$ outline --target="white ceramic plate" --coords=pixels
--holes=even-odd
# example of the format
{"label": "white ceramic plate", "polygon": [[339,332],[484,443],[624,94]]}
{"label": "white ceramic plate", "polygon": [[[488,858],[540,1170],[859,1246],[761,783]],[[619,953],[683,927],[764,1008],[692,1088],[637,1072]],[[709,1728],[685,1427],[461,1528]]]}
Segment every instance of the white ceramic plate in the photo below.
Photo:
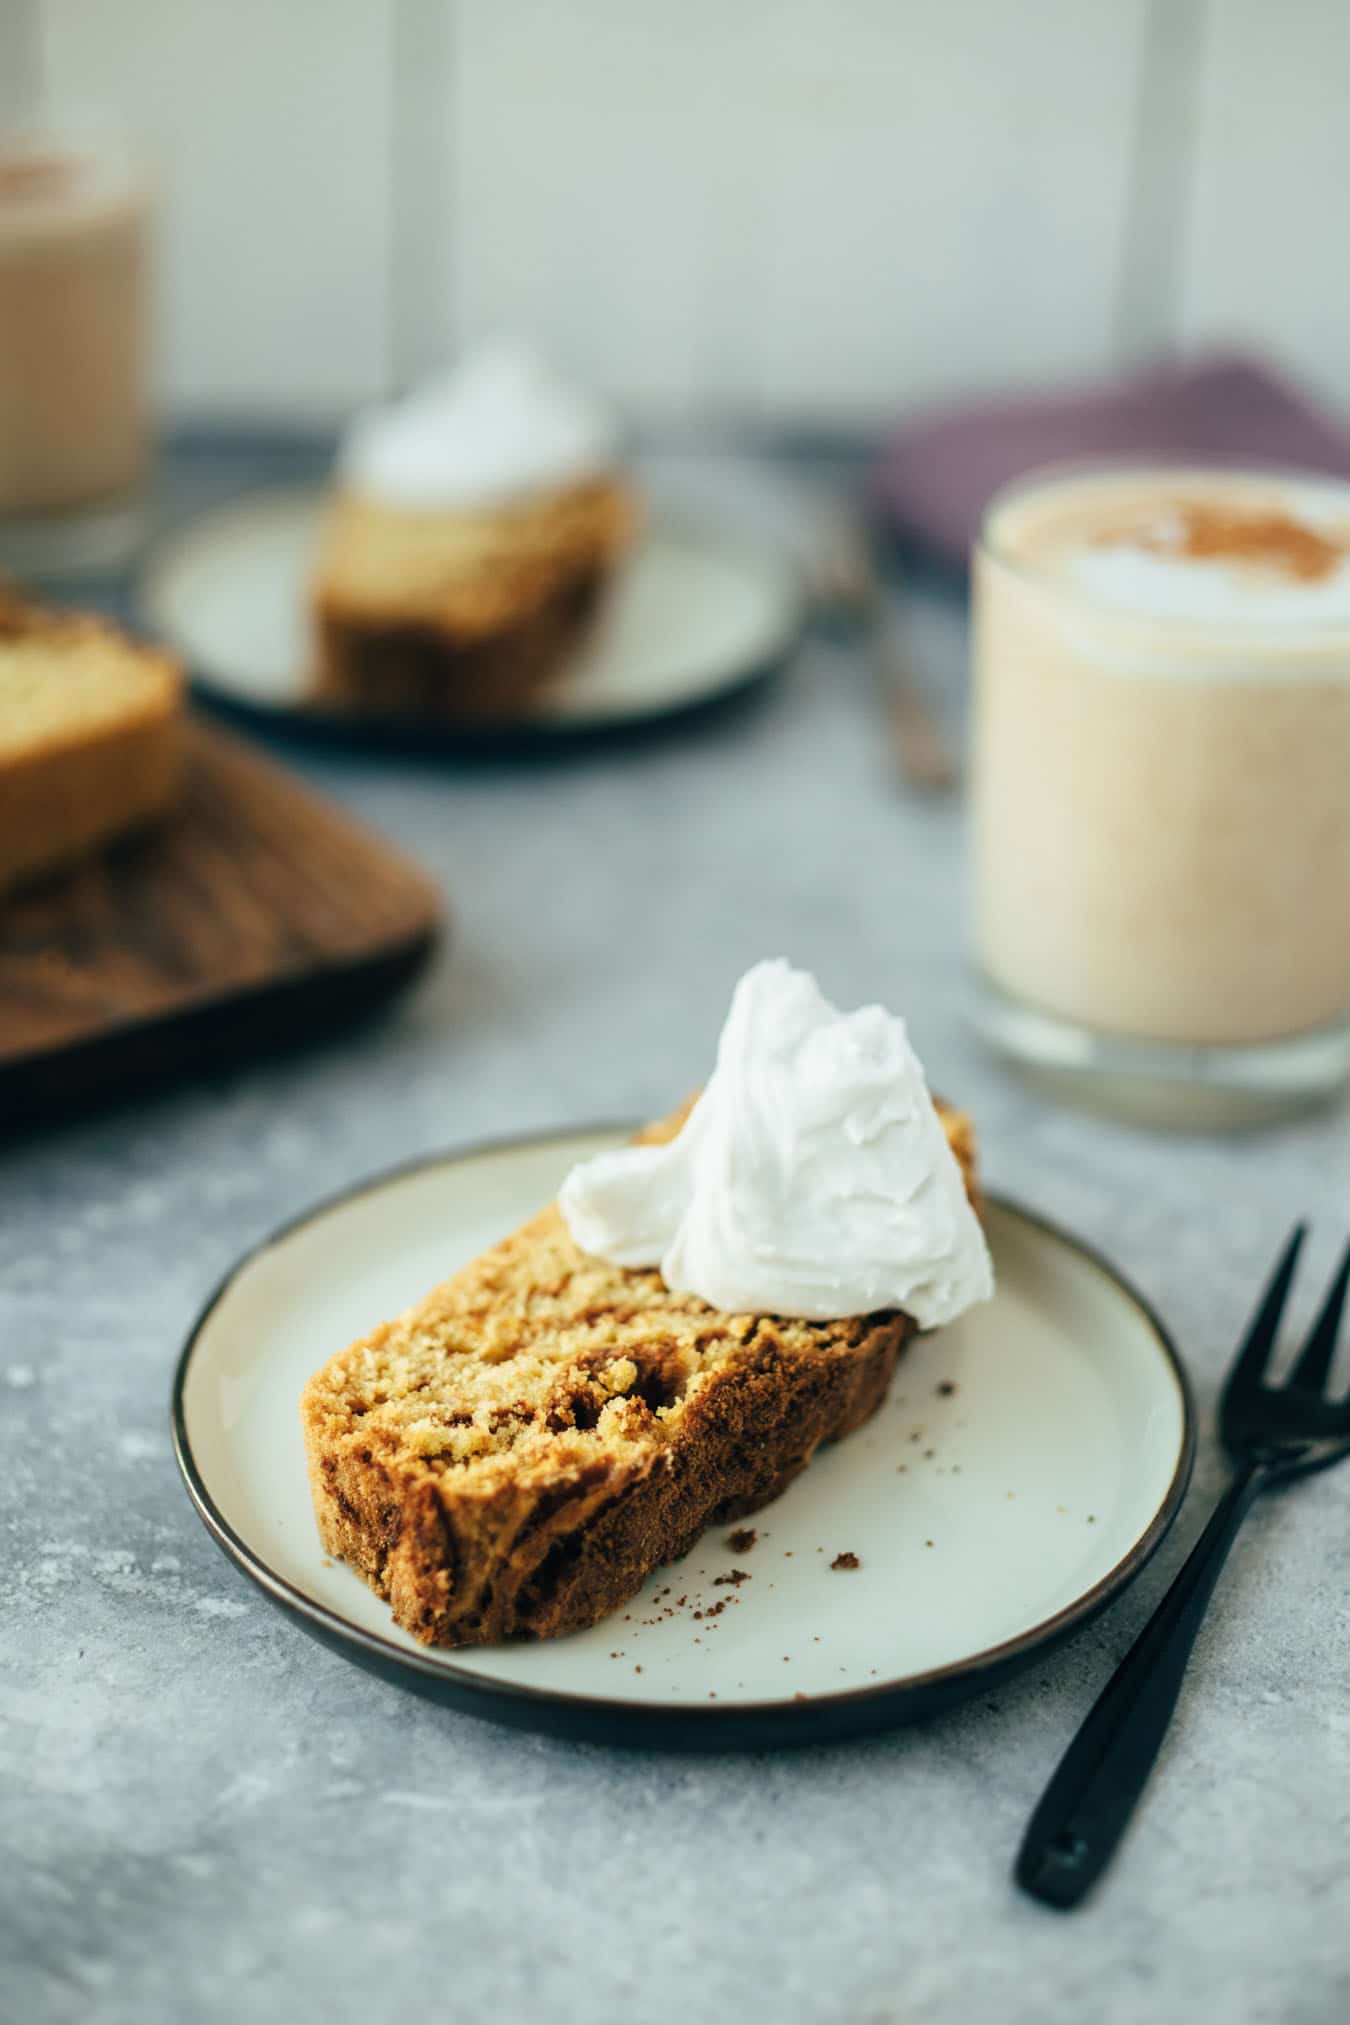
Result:
{"label": "white ceramic plate", "polygon": [[[296,1406],[304,1381],[333,1351],[408,1303],[549,1199],[569,1166],[623,1136],[609,1129],[451,1154],[383,1177],[315,1210],[243,1259],[213,1298],[183,1352],[174,1398],[175,1443],[192,1498],[225,1551],[313,1630],[374,1669],[486,1715],[575,1733],[674,1742],[763,1742],[871,1726],[929,1709],[1028,1659],[1119,1591],[1155,1548],[1182,1501],[1193,1451],[1193,1417],[1185,1381],[1161,1324],[1111,1269],[1069,1238],[1006,1203],[990,1202],[987,1221],[999,1279],[996,1300],[904,1351],[888,1402],[865,1428],[819,1456],[787,1493],[748,1522],[758,1535],[750,1552],[731,1550],[726,1526],[707,1535],[683,1561],[654,1575],[628,1609],[585,1633],[529,1645],[441,1653],[416,1646],[359,1578],[321,1554],[311,1510]],[[735,1568],[750,1579],[718,1583]],[[852,1553],[857,1569],[831,1566]]]}
{"label": "white ceramic plate", "polygon": [[[657,517],[620,573],[584,646],[512,730],[555,733],[632,725],[711,702],[779,664],[795,644],[803,622],[802,599],[791,569],[766,549],[734,542],[718,529]],[[324,494],[309,486],[247,497],[207,514],[156,544],[139,580],[139,605],[146,625],[179,652],[204,692],[240,710],[367,736],[370,722],[309,705],[305,692],[310,654],[306,592]],[[467,734],[430,726],[454,744]]]}

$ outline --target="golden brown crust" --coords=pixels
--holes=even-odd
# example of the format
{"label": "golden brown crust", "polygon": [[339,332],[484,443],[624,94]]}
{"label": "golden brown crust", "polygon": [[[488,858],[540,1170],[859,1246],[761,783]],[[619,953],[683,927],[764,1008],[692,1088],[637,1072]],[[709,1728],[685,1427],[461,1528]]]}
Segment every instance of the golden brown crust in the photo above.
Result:
{"label": "golden brown crust", "polygon": [[477,719],[508,716],[561,665],[582,632],[614,565],[631,541],[638,514],[630,488],[608,476],[511,506],[475,513],[394,511],[346,493],[336,495],[327,514],[313,594],[317,649],[313,689],[314,699],[367,712]]}
{"label": "golden brown crust", "polygon": [[[396,1623],[427,1644],[464,1645],[561,1634],[594,1623],[632,1595],[652,1569],[685,1553],[707,1526],[751,1511],[782,1491],[823,1442],[851,1432],[879,1406],[912,1322],[896,1312],[829,1322],[727,1315],[666,1289],[657,1272],[623,1271],[579,1252],[554,1204],[410,1309],[333,1359],[308,1382],[300,1406],[321,1543],[390,1601]],[[969,1121],[944,1111],[949,1136],[974,1190]],[[680,1112],[655,1131],[678,1130]]]}
{"label": "golden brown crust", "polygon": [[181,674],[172,658],[141,645],[101,618],[53,613],[26,604],[0,588],[0,891],[69,861],[163,814],[178,788],[182,756]]}

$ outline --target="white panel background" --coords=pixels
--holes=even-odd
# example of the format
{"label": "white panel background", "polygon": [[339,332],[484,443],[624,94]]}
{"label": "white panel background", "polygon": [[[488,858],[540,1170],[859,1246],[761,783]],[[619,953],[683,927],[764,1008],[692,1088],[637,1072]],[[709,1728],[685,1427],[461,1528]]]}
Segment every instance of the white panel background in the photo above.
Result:
{"label": "white panel background", "polygon": [[458,0],[454,99],[459,191],[454,276],[461,328],[474,335],[504,323],[551,332],[576,367],[627,395],[664,406],[703,402],[837,413],[873,412],[897,396],[1101,365],[1109,359],[1144,10],[1140,0],[1101,10],[1050,0],[1028,11],[979,0],[910,8],[885,0],[686,1],[678,8],[636,8],[622,1]]}
{"label": "white panel background", "polygon": [[1105,370],[1166,343],[1247,337],[1350,401],[1346,268],[1334,221],[1350,175],[1350,7],[1332,0],[865,0],[275,0],[0,0],[0,81],[36,47],[52,98],[110,109],[147,140],[165,175],[161,287],[162,388],[173,411],[328,414],[425,369],[454,344],[497,328],[522,328],[580,372],[653,413],[696,410],[830,418],[870,416],[918,398]]}
{"label": "white panel background", "polygon": [[1212,0],[1201,68],[1195,149],[1195,185],[1184,267],[1181,333],[1191,341],[1219,331],[1270,346],[1316,390],[1350,406],[1350,239],[1342,217],[1350,186],[1350,5],[1327,0]]}
{"label": "white panel background", "polygon": [[325,413],[384,386],[389,362],[392,5],[383,0],[42,0],[47,87],[55,104],[112,111],[146,144],[164,180],[160,262],[160,382],[172,408]]}

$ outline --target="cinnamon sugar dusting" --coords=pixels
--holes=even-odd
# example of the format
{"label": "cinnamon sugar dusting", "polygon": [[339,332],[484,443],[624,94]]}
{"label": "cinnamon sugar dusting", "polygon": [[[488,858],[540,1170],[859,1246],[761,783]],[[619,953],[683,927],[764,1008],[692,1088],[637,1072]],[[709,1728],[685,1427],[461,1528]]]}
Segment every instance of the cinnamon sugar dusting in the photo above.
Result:
{"label": "cinnamon sugar dusting", "polygon": [[[1303,583],[1323,580],[1339,567],[1346,555],[1345,544],[1276,508],[1262,510],[1193,500],[1169,506],[1163,519],[1130,528],[1128,537],[1135,545],[1154,553],[1203,561],[1238,562],[1269,570]],[[1118,532],[1105,532],[1099,538],[1099,545],[1108,545],[1120,539]]]}

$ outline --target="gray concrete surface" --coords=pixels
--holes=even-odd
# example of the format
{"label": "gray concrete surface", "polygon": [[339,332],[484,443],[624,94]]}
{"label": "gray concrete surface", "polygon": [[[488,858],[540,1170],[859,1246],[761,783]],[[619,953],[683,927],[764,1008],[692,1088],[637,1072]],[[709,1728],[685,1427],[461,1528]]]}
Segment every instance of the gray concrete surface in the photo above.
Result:
{"label": "gray concrete surface", "polygon": [[[878,997],[907,1012],[933,1078],[978,1114],[992,1180],[1100,1244],[1150,1292],[1181,1340],[1205,1414],[1266,1260],[1297,1212],[1317,1217],[1306,1298],[1350,1221],[1350,1133],[1344,1108],[1250,1138],[1161,1139],[1048,1107],[1001,1074],[961,1030],[960,807],[906,803],[888,782],[864,674],[845,650],[817,641],[754,707],[640,747],[583,751],[547,764],[408,765],[308,754],[302,772],[414,853],[444,881],[454,928],[444,956],[400,1007],[361,1032],[0,1149],[0,1618],[0,2016],[9,2024],[395,2018],[855,2025],[1055,2021],[1329,2025],[1350,2013],[1350,1466],[1258,1511],[1220,1592],[1160,1774],[1121,1864],[1092,1908],[1067,1921],[1016,1896],[1008,1869],[1026,1815],[1072,1728],[1176,1567],[1223,1475],[1207,1421],[1192,1497],[1165,1551],[1129,1595],[1060,1653],[961,1712],[874,1740],[770,1756],[671,1758],[532,1739],[421,1704],[312,1644],[221,1558],[190,1510],[171,1458],[166,1404],[174,1356],[202,1298],[239,1251],[318,1195],[423,1149],[600,1116],[656,1111],[701,1074],[734,977],[756,956],[783,953],[814,968],[842,1002]],[[960,619],[938,601],[920,626],[933,665],[958,662]]]}

